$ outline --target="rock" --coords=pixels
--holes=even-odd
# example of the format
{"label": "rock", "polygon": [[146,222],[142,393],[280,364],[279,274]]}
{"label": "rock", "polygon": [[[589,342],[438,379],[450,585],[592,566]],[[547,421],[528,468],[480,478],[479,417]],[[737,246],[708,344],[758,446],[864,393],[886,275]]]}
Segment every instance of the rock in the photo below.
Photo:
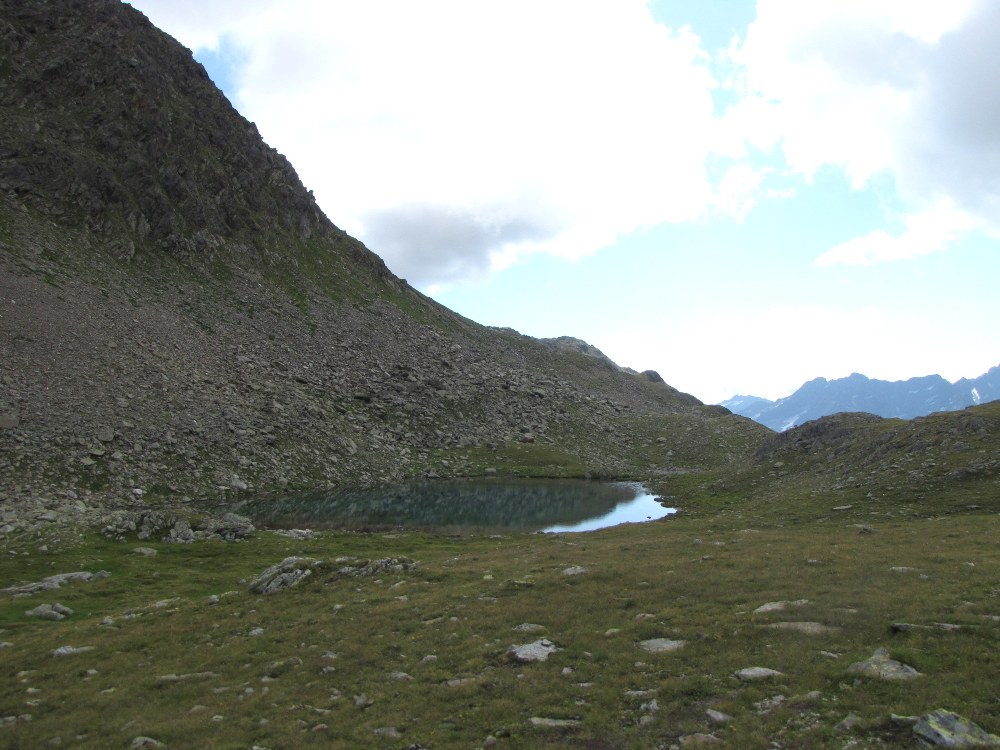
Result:
{"label": "rock", "polygon": [[733,674],[738,679],[745,682],[767,679],[783,676],[782,672],[773,669],[755,666],[742,669]]}
{"label": "rock", "polygon": [[19,425],[19,415],[16,413],[5,413],[0,415],[0,429],[16,429]]}
{"label": "rock", "polygon": [[416,562],[405,557],[386,558],[364,561],[355,561],[354,565],[342,567],[338,570],[338,574],[359,577],[369,577],[388,572],[394,572],[398,573],[410,570],[417,566]]}
{"label": "rock", "polygon": [[584,574],[588,572],[586,568],[579,566],[572,566],[562,570],[562,576],[575,576]]}
{"label": "rock", "polygon": [[401,732],[395,727],[390,726],[388,727],[380,727],[373,730],[376,735],[391,739],[398,739],[402,737]]}
{"label": "rock", "polygon": [[559,650],[552,642],[546,639],[542,639],[528,644],[518,645],[512,645],[507,652],[508,657],[512,660],[521,663],[529,663],[542,661],[546,661],[549,655]]}
{"label": "rock", "polygon": [[80,581],[92,581],[106,578],[112,575],[107,571],[101,571],[94,573],[82,571],[50,576],[38,582],[9,587],[1,590],[16,596],[23,596],[33,594],[41,591],[59,588],[67,582]]}
{"label": "rock", "polygon": [[935,747],[954,748],[981,748],[1000,747],[1000,736],[990,734],[974,723],[953,712],[937,709],[917,720],[913,727],[913,733],[921,740]]}
{"label": "rock", "polygon": [[715,724],[722,724],[727,723],[733,720],[733,717],[725,713],[712,709],[707,709],[705,714],[709,721]]}
{"label": "rock", "polygon": [[315,568],[323,564],[320,560],[291,556],[271,566],[261,573],[249,584],[248,589],[251,593],[264,594],[271,594],[296,585],[310,576]]}
{"label": "rock", "polygon": [[50,653],[54,657],[60,657],[93,651],[94,647],[90,646],[76,647],[67,645],[57,648]]}
{"label": "rock", "polygon": [[144,748],[153,748],[166,747],[163,743],[149,737],[144,736],[140,736],[133,739],[130,744],[130,748],[133,750],[140,750]]}
{"label": "rock", "polygon": [[114,429],[106,425],[105,427],[99,428],[96,435],[98,441],[104,443],[111,443],[114,439],[115,436]]}
{"label": "rock", "polygon": [[774,629],[786,630],[790,630],[810,635],[823,635],[837,632],[841,629],[837,627],[824,625],[820,623],[807,621],[805,622],[781,622],[769,624],[766,627]]}
{"label": "rock", "polygon": [[68,614],[72,614],[72,610],[62,605],[54,605],[44,603],[24,612],[26,616],[57,621],[63,620]]}
{"label": "rock", "polygon": [[559,719],[539,717],[533,717],[529,718],[530,726],[541,729],[562,729],[575,728],[582,725],[581,721],[573,719]]}
{"label": "rock", "polygon": [[835,731],[840,732],[849,732],[861,723],[861,719],[855,713],[851,712],[843,719],[834,726]]}
{"label": "rock", "polygon": [[146,557],[153,557],[157,556],[158,552],[154,549],[149,547],[141,547],[132,548],[132,554],[141,556]]}
{"label": "rock", "polygon": [[546,628],[541,625],[533,623],[522,623],[511,629],[515,631],[523,633],[532,634],[543,632]]}
{"label": "rock", "polygon": [[910,666],[894,660],[889,657],[889,652],[884,648],[879,648],[874,653],[872,657],[864,661],[852,663],[848,668],[849,673],[891,681],[910,680],[922,676],[917,670]]}
{"label": "rock", "polygon": [[760,614],[777,611],[782,611],[790,607],[802,607],[808,604],[809,600],[803,599],[793,601],[777,601],[765,603],[754,610],[754,614]]}
{"label": "rock", "polygon": [[686,642],[682,640],[674,640],[663,638],[655,638],[642,641],[638,644],[640,648],[649,653],[663,653],[675,651],[683,647]]}

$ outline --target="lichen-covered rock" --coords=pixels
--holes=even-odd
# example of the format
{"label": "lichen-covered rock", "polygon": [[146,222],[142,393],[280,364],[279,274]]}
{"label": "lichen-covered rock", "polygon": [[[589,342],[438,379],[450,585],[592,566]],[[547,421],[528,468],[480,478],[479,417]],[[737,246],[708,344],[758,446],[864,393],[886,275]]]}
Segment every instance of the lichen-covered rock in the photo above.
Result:
{"label": "lichen-covered rock", "polygon": [[987,732],[974,723],[955,713],[940,708],[919,718],[913,727],[913,733],[921,740],[935,747],[954,748],[983,748],[1000,747],[1000,737]]}
{"label": "lichen-covered rock", "polygon": [[249,584],[248,589],[251,593],[264,594],[271,594],[296,585],[306,578],[312,575],[314,569],[323,564],[321,560],[293,556],[287,558],[267,568]]}
{"label": "lichen-covered rock", "polygon": [[888,650],[884,648],[879,648],[874,652],[873,656],[864,661],[852,663],[848,668],[849,673],[891,681],[902,681],[914,679],[922,676],[915,668],[890,658]]}

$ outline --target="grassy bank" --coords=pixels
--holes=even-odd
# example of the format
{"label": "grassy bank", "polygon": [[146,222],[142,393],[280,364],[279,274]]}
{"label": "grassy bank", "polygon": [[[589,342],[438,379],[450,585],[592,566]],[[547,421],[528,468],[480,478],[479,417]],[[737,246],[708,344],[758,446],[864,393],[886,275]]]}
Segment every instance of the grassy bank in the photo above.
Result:
{"label": "grassy bank", "polygon": [[[940,707],[960,712],[992,732],[1000,732],[1000,622],[1000,561],[997,514],[970,514],[937,519],[887,520],[869,531],[849,520],[754,528],[749,520],[682,515],[665,521],[583,534],[449,537],[406,532],[368,535],[328,532],[304,541],[263,532],[243,543],[153,544],[155,558],[132,553],[138,542],[113,543],[94,536],[71,548],[41,552],[33,539],[14,539],[0,564],[0,584],[9,585],[76,570],[110,570],[111,577],[18,598],[0,594],[0,655],[6,677],[0,684],[0,716],[31,715],[31,719],[0,726],[0,747],[42,747],[59,741],[63,747],[127,747],[136,736],[149,736],[175,748],[448,747],[669,747],[688,735],[712,733],[731,748],[822,747],[912,745],[909,730],[889,722],[890,714],[921,714]],[[267,597],[249,594],[245,582],[289,554],[313,557],[328,563],[297,587]],[[924,675],[903,684],[850,675],[848,667],[882,647]],[[407,557],[419,563],[411,570],[361,578],[339,573],[344,558]],[[559,649],[544,663],[516,664],[505,654],[509,646],[547,637]],[[24,612],[42,602],[61,603],[75,612],[61,623],[26,617]],[[637,644],[652,637],[682,640],[686,645],[671,653],[647,654]],[[749,666],[769,667],[783,674],[760,682],[740,682],[732,673]],[[828,627],[820,635],[769,627],[779,622],[816,622]],[[564,728],[535,728],[532,717],[580,722]],[[801,602],[783,611],[754,613],[765,602]],[[900,621],[931,627],[893,635],[889,625]],[[58,658],[51,652],[66,645],[94,649]],[[733,720],[717,725],[705,715],[708,708],[730,715]],[[537,635],[512,630],[522,622],[544,627]],[[834,727],[853,712],[859,721],[848,731]],[[570,566],[584,567],[585,573],[564,575]]]}

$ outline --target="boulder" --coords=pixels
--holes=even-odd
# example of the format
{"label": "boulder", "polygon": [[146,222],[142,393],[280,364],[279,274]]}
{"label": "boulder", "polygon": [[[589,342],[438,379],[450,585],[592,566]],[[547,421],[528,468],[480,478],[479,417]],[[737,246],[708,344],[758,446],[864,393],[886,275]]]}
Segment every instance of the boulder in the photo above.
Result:
{"label": "boulder", "polygon": [[264,594],[271,594],[292,587],[312,575],[314,569],[323,564],[321,560],[291,556],[269,567],[260,574],[249,584],[248,589],[251,593]]}
{"label": "boulder", "polygon": [[886,648],[878,648],[870,658],[864,661],[852,663],[848,668],[849,673],[891,681],[902,681],[914,679],[923,676],[917,670],[910,666],[890,658],[889,653]]}
{"label": "boulder", "polygon": [[938,709],[916,720],[912,732],[921,740],[935,747],[954,748],[985,748],[1000,747],[1000,736],[988,733],[976,724],[953,712]]}

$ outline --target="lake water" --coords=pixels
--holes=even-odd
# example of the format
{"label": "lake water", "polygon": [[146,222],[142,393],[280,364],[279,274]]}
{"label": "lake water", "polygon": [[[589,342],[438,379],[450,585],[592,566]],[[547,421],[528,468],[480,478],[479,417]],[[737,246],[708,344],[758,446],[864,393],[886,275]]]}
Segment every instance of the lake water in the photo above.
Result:
{"label": "lake water", "polygon": [[313,493],[248,501],[233,509],[252,518],[257,525],[272,528],[342,528],[369,529],[406,528],[444,530],[576,532],[593,530],[625,523],[652,520],[674,513],[675,509],[665,507],[639,484],[594,482],[581,480],[489,480],[451,480],[414,482],[362,490],[345,490],[334,493]]}

